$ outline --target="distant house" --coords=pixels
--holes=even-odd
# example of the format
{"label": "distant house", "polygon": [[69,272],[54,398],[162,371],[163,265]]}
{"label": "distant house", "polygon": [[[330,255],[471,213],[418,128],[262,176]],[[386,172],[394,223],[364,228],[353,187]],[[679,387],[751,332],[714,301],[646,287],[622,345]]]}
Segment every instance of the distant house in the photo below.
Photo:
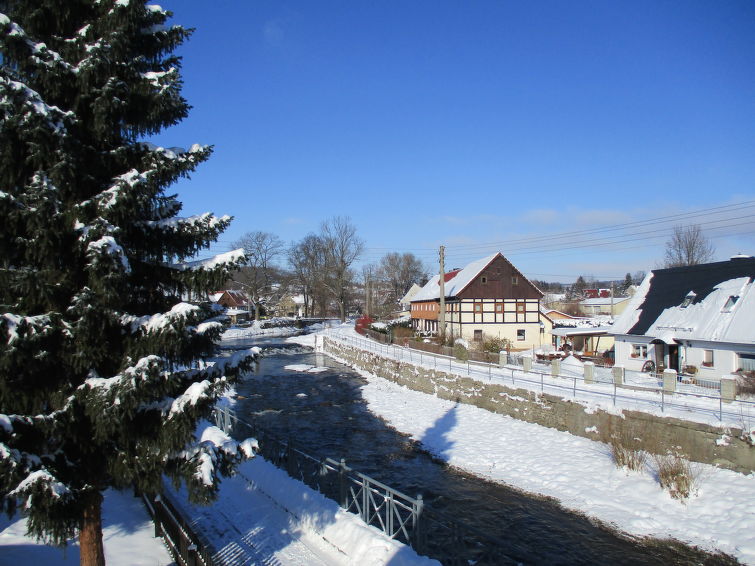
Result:
{"label": "distant house", "polygon": [[229,289],[227,290],[214,292],[209,294],[209,299],[226,308],[226,314],[230,317],[233,324],[245,320],[249,319],[254,311],[254,307],[250,298],[243,290]]}
{"label": "distant house", "polygon": [[418,284],[414,283],[403,297],[399,301],[401,307],[401,311],[399,316],[406,316],[410,315],[411,305],[411,301],[422,288]]}
{"label": "distant house", "polygon": [[[540,301],[543,296],[542,292],[536,287],[501,254],[497,253],[471,263],[461,269],[453,270],[445,274],[444,283],[446,310],[446,334],[472,341],[481,341],[485,335],[509,339],[515,349],[526,349],[551,343],[550,329],[553,322],[540,311]],[[413,327],[419,331],[437,335],[440,292],[439,275],[435,275],[411,300],[411,319]]]}
{"label": "distant house", "polygon": [[282,297],[278,303],[276,311],[278,316],[296,317],[300,318],[304,316],[304,294],[298,294],[294,295],[288,294]]}
{"label": "distant house", "polygon": [[610,290],[608,297],[587,298],[579,302],[579,310],[587,316],[606,315],[610,315],[615,316],[623,312],[629,302],[629,297],[610,297]]}
{"label": "distant house", "polygon": [[661,366],[690,372],[706,378],[716,378],[738,371],[755,371],[755,257],[737,256],[728,261],[692,266],[653,270],[645,278],[625,310],[614,322],[616,364],[635,370]]}
{"label": "distant house", "polygon": [[607,289],[601,288],[603,289],[584,289],[583,294],[584,294],[584,298],[588,299],[607,298],[611,298],[611,289]]}
{"label": "distant house", "polygon": [[565,320],[580,320],[584,317],[579,317],[568,314],[555,309],[551,309],[541,308],[541,312],[552,320],[553,320],[555,324],[558,324],[558,321]]}

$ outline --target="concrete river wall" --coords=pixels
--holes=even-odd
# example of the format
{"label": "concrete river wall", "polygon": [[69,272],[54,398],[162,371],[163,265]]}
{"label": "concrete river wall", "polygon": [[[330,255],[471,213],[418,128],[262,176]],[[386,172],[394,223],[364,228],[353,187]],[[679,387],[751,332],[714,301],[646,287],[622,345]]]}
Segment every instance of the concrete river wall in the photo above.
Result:
{"label": "concrete river wall", "polygon": [[586,407],[578,402],[553,395],[502,384],[488,383],[447,372],[421,367],[362,350],[327,337],[318,338],[318,347],[352,366],[417,391],[435,395],[440,398],[470,404],[489,411],[594,440],[608,442],[613,438],[627,439],[638,448],[651,453],[662,454],[670,450],[678,453],[693,461],[711,464],[743,473],[751,473],[755,468],[755,448],[741,429],[720,427],[626,409],[614,412]]}

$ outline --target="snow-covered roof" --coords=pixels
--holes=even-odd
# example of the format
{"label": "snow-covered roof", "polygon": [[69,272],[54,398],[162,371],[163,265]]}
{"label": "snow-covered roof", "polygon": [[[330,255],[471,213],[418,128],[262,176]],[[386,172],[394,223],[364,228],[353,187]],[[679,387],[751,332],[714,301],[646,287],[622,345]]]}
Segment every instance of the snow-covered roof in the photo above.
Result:
{"label": "snow-covered roof", "polygon": [[291,297],[291,298],[294,304],[299,305],[303,305],[305,301],[304,300],[304,296],[303,294],[300,294],[296,295]]}
{"label": "snow-covered roof", "polygon": [[602,326],[600,327],[563,327],[555,328],[550,332],[554,335],[559,336],[595,335],[605,335],[613,332],[613,326]]}
{"label": "snow-covered roof", "polygon": [[655,270],[648,274],[624,312],[615,321],[613,334],[645,335],[665,340],[700,340],[751,344],[755,343],[755,258],[736,258],[729,261],[685,267]]}
{"label": "snow-covered roof", "polygon": [[[446,298],[455,296],[463,290],[484,269],[500,254],[497,253],[475,261],[458,271],[446,273],[444,290]],[[440,298],[439,275],[435,275],[411,300],[416,301],[431,300]]]}
{"label": "snow-covered roof", "polygon": [[230,307],[226,309],[226,314],[230,315],[249,314],[249,311],[245,309],[235,308]]}
{"label": "snow-covered roof", "polygon": [[399,303],[403,305],[409,304],[413,300],[415,296],[422,288],[414,282],[405,295],[400,299]]}
{"label": "snow-covered roof", "polygon": [[580,317],[571,315],[563,312],[556,309],[548,309],[541,305],[540,312],[548,316],[554,314],[559,314],[570,319],[576,320],[586,318],[584,317]]}
{"label": "snow-covered roof", "polygon": [[220,292],[210,293],[208,296],[210,301],[215,302],[216,302],[222,297],[223,293],[222,291]]}

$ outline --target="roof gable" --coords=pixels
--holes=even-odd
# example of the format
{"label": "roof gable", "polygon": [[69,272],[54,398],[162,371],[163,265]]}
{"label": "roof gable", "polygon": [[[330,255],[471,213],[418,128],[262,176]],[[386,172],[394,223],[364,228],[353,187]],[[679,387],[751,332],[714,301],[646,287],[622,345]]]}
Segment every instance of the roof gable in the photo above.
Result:
{"label": "roof gable", "polygon": [[[491,268],[506,272],[506,275],[515,275],[521,280],[519,292],[505,294],[518,298],[542,298],[542,293],[518,270],[500,252],[472,262],[463,268],[446,273],[444,289],[446,298],[471,296],[482,297],[479,293],[477,288],[470,294],[471,289],[479,277],[489,272]],[[434,300],[439,299],[440,295],[439,280],[439,275],[435,275],[412,299],[412,302]]]}

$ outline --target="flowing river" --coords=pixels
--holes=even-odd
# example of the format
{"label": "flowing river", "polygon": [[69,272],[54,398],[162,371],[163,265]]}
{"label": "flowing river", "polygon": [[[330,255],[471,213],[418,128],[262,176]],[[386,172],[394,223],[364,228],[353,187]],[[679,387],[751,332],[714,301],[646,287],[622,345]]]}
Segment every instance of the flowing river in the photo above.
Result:
{"label": "flowing river", "polygon": [[[355,370],[301,347],[284,344],[282,339],[262,340],[239,339],[223,343],[224,348],[261,346],[264,353],[256,369],[236,388],[239,395],[236,411],[240,419],[253,420],[262,429],[279,437],[294,439],[295,446],[316,457],[344,458],[349,466],[411,496],[422,494],[425,503],[490,536],[503,541],[508,559],[501,558],[499,563],[548,564],[645,564],[650,565],[737,564],[731,557],[709,554],[675,542],[656,540],[635,540],[621,535],[582,516],[565,510],[553,501],[525,494],[511,488],[462,472],[433,457],[408,436],[395,430],[370,411],[360,392],[365,380]],[[329,367],[327,371],[316,373],[293,372],[283,368],[290,363]]]}

